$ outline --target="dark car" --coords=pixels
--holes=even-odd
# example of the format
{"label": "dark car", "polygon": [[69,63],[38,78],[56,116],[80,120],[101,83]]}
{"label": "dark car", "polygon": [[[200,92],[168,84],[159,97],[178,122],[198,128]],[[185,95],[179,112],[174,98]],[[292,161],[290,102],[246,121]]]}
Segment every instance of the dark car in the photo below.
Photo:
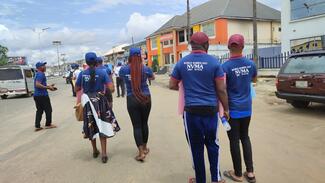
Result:
{"label": "dark car", "polygon": [[285,64],[284,64],[279,73],[276,84],[277,90],[276,95],[278,98],[285,99],[289,103],[296,108],[306,108],[312,102],[321,103],[325,103],[325,51],[313,51],[315,52],[310,52],[295,54],[291,55]]}

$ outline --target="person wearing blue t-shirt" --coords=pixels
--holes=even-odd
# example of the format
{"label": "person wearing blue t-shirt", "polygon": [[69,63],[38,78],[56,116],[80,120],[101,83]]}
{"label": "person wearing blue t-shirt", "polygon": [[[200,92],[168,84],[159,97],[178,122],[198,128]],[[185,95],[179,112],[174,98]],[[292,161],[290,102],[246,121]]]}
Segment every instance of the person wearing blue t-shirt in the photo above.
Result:
{"label": "person wearing blue t-shirt", "polygon": [[220,100],[225,110],[224,116],[228,119],[228,105],[226,88],[224,80],[224,73],[218,60],[214,57],[207,54],[209,47],[209,38],[204,32],[196,32],[191,38],[192,53],[179,61],[176,65],[171,76],[170,83],[170,89],[175,90],[179,90],[178,85],[181,80],[184,87],[185,104],[184,123],[187,137],[191,150],[195,172],[195,178],[189,180],[190,182],[205,183],[206,179],[204,153],[204,145],[207,147],[210,165],[211,179],[213,183],[221,183],[225,182],[221,177],[220,172],[218,132],[218,101]]}
{"label": "person wearing blue t-shirt", "polygon": [[128,111],[133,127],[134,137],[136,144],[138,148],[138,155],[134,158],[138,161],[143,162],[148,154],[150,149],[147,146],[148,141],[149,133],[148,121],[151,109],[151,95],[148,86],[147,81],[148,79],[153,80],[155,79],[154,75],[151,69],[145,66],[144,66],[141,55],[141,48],[130,48],[129,64],[121,68],[119,72],[119,76],[123,78],[125,82],[127,90],[127,107]]}
{"label": "person wearing blue t-shirt", "polygon": [[46,64],[48,63],[44,62],[41,61],[36,63],[36,66],[37,72],[34,79],[34,92],[33,96],[37,110],[36,112],[35,125],[35,131],[39,131],[43,129],[41,126],[42,115],[44,111],[46,115],[46,123],[45,127],[46,129],[55,128],[56,126],[52,124],[52,108],[49,96],[47,90],[54,91],[58,89],[53,85],[55,84],[49,85],[47,85],[47,80],[45,75],[46,69]]}
{"label": "person wearing blue t-shirt", "polygon": [[[97,57],[96,62],[97,60],[97,67],[98,69],[102,69],[105,73],[107,73],[108,76],[113,83],[113,81],[112,75],[113,75],[111,68],[110,70],[110,68],[103,65],[103,61],[102,57]],[[113,104],[113,100],[112,93],[108,90],[106,93],[107,98],[111,106],[113,105],[112,102]]]}
{"label": "person wearing blue t-shirt", "polygon": [[[112,123],[112,126],[118,126],[113,112],[111,108],[108,104],[107,98],[105,97],[105,93],[109,90],[114,93],[114,86],[111,80],[106,72],[102,69],[96,68],[97,63],[96,59],[97,59],[96,53],[90,52],[85,55],[86,64],[90,67],[80,73],[76,82],[76,92],[77,92],[83,89],[83,93],[87,95],[90,101],[84,106],[84,121],[83,132],[86,138],[88,138],[91,142],[93,150],[93,157],[96,158],[99,156],[99,152],[96,146],[96,136],[99,134],[101,144],[102,156],[102,162],[106,164],[108,159],[106,150],[107,138],[102,132],[96,123],[105,123],[107,122]],[[96,120],[93,114],[94,110],[92,106],[95,108],[95,111],[101,120],[96,121]],[[101,128],[104,128],[108,126],[102,125]]]}
{"label": "person wearing blue t-shirt", "polygon": [[237,34],[230,36],[228,45],[229,51],[230,49],[231,58],[222,65],[223,69],[226,75],[226,80],[229,104],[230,112],[230,119],[229,123],[232,129],[228,133],[230,143],[230,147],[234,170],[225,171],[224,175],[236,181],[243,181],[240,147],[239,141],[241,141],[243,149],[244,159],[246,167],[246,171],[244,174],[245,178],[250,182],[256,182],[253,166],[251,141],[248,134],[250,121],[251,120],[252,110],[251,81],[256,82],[257,80],[257,70],[255,64],[250,60],[242,56],[242,52],[244,48],[244,36]]}

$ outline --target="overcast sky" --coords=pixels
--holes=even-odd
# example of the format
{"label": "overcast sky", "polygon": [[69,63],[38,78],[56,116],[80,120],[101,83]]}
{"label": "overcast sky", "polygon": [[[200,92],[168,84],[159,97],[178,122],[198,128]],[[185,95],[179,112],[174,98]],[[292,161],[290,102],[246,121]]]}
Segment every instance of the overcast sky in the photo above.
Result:
{"label": "overcast sky", "polygon": [[[0,9],[0,44],[9,47],[9,56],[27,56],[30,64],[42,58],[51,63],[56,63],[56,50],[51,41],[58,40],[62,41],[61,52],[66,54],[69,60],[81,59],[86,51],[95,51],[100,55],[108,51],[111,47],[119,44],[131,42],[132,35],[136,41],[140,41],[157,29],[174,15],[183,13],[186,9],[186,0],[64,0],[1,0]],[[281,6],[281,0],[257,0],[278,10]],[[209,0],[191,0],[191,7],[198,5]],[[41,40],[39,43],[38,34],[42,28],[50,27],[51,28],[41,33]]]}

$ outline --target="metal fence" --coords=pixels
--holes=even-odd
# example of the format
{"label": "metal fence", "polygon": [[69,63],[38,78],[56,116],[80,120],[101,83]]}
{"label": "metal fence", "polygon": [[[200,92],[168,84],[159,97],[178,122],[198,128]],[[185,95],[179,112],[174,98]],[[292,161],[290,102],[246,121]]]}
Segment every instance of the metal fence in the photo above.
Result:
{"label": "metal fence", "polygon": [[[289,58],[290,54],[289,52],[285,52],[275,56],[269,57],[259,57],[259,69],[278,69],[282,67],[282,66],[288,58]],[[226,55],[219,57],[220,62],[223,63],[229,59],[231,55],[227,54]],[[245,57],[251,60],[253,60],[253,54],[248,54],[250,55],[246,55]]]}

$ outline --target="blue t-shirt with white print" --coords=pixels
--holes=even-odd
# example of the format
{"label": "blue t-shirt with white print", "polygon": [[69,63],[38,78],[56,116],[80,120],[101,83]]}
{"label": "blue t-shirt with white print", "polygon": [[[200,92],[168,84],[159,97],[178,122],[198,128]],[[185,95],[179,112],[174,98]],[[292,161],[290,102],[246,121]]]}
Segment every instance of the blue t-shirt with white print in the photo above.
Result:
{"label": "blue t-shirt with white print", "polygon": [[257,76],[257,70],[254,62],[244,57],[240,57],[238,58],[233,58],[225,62],[222,66],[226,76],[227,89],[230,113],[231,118],[235,118],[235,119],[248,117],[252,115],[252,106],[251,85],[252,79]]}
{"label": "blue t-shirt with white print", "polygon": [[223,79],[224,75],[221,65],[218,59],[212,56],[205,53],[192,53],[179,61],[176,65],[171,76],[172,78],[183,82],[185,99],[185,106],[189,107],[196,106],[217,106],[218,100],[216,92],[216,86],[215,79]]}

